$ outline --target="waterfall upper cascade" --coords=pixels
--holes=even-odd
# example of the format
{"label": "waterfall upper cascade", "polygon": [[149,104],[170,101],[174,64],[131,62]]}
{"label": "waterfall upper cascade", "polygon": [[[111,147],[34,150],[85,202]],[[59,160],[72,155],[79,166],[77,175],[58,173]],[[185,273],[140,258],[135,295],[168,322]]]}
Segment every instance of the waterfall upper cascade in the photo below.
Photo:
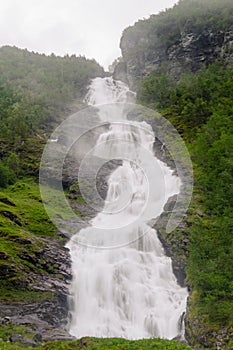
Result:
{"label": "waterfall upper cascade", "polygon": [[165,255],[163,248],[157,236],[156,231],[149,226],[148,222],[162,213],[163,208],[169,197],[179,192],[180,181],[166,165],[154,157],[153,152],[154,135],[150,126],[144,122],[127,122],[123,106],[120,102],[126,102],[130,93],[128,87],[124,83],[108,78],[95,78],[91,84],[87,98],[89,105],[97,106],[103,104],[111,104],[110,108],[101,108],[99,116],[103,122],[109,122],[108,130],[103,131],[97,142],[96,152],[99,157],[116,158],[119,154],[123,157],[122,165],[112,172],[108,180],[108,189],[103,210],[91,221],[89,227],[81,230],[71,238],[67,245],[70,250],[72,261],[73,280],[71,287],[71,307],[72,315],[70,327],[70,333],[78,338],[85,336],[106,337],[121,337],[129,339],[151,338],[156,337],[172,339],[182,333],[181,320],[186,308],[187,290],[179,286],[173,273],[171,259]]}

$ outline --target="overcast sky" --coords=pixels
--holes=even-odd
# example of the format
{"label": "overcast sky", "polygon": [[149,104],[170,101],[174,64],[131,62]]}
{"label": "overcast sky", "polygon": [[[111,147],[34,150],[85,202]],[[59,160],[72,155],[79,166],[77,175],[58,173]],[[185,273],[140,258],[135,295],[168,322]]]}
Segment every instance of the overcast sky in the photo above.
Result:
{"label": "overcast sky", "polygon": [[120,55],[119,43],[122,31],[128,26],[133,24],[139,19],[146,18],[166,8],[172,7],[179,0],[0,0],[0,46],[5,45],[14,45],[32,51],[49,54],[53,52],[58,55],[70,54],[83,55],[89,58],[94,58],[102,65],[106,68],[116,58]]}

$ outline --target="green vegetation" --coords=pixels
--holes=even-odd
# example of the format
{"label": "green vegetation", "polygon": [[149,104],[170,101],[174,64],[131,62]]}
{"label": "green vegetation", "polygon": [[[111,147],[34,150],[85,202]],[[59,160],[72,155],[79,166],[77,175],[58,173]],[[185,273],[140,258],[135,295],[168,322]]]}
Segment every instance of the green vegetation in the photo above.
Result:
{"label": "green vegetation", "polygon": [[[33,349],[44,350],[106,350],[168,350],[187,350],[192,348],[185,345],[180,344],[174,341],[155,339],[146,340],[132,341],[116,338],[103,339],[87,338],[83,338],[76,341],[65,342],[59,341],[54,342],[50,342],[42,346],[37,347],[33,347]],[[20,350],[24,348],[19,345],[14,345],[7,343],[0,344],[2,350]],[[27,348],[30,350],[31,348]]]}
{"label": "green vegetation", "polygon": [[[215,63],[204,69],[197,74],[186,74],[176,83],[162,73],[153,74],[143,80],[139,92],[139,101],[144,104],[158,109],[169,119],[182,135],[186,142],[193,160],[195,181],[195,189],[192,207],[187,218],[189,224],[185,231],[189,233],[189,256],[187,272],[188,276],[188,281],[193,291],[193,295],[190,305],[190,318],[199,318],[199,322],[205,325],[206,329],[211,328],[215,330],[224,327],[233,328],[233,301],[232,297],[233,293],[233,239],[232,235],[233,223],[232,209],[233,205],[233,102],[233,67],[225,67],[219,63]],[[197,215],[197,210],[203,214]]]}
{"label": "green vegetation", "polygon": [[42,203],[37,182],[41,155],[47,139],[55,125],[72,112],[72,108],[77,109],[85,93],[90,79],[104,74],[103,69],[93,60],[88,60],[84,57],[68,56],[61,58],[54,55],[48,56],[33,53],[13,47],[0,47],[0,268],[1,272],[0,281],[1,285],[0,294],[0,299],[6,302],[13,301],[33,301],[50,299],[54,296],[49,292],[39,292],[32,287],[36,275],[49,274],[59,278],[56,267],[50,262],[43,258],[43,250],[48,244],[48,238],[59,240],[56,233],[56,229],[48,218]]}
{"label": "green vegetation", "polygon": [[[166,10],[157,15],[152,15],[148,20],[139,20],[134,26],[126,28],[122,36],[128,36],[135,41],[135,46],[130,49],[133,55],[141,53],[150,59],[153,58],[155,51],[155,47],[163,48],[165,52],[173,45],[175,45],[181,37],[181,33],[192,33],[201,34],[206,30],[211,31],[228,30],[233,24],[233,4],[231,0],[180,0],[174,7]],[[138,40],[138,38],[146,38],[146,40]]]}
{"label": "green vegetation", "polygon": [[52,125],[61,119],[69,106],[76,100],[80,102],[80,98],[84,96],[90,79],[104,75],[103,69],[93,60],[89,60],[82,56],[76,57],[75,55],[62,57],[56,57],[55,55],[47,56],[12,47],[5,46],[0,49],[0,106],[1,120],[0,137],[25,139],[25,137],[41,130],[46,131],[47,125]]}
{"label": "green vegetation", "polygon": [[56,57],[55,55],[47,56],[12,47],[6,46],[0,48],[0,187],[5,187],[9,184],[13,184],[16,179],[26,175],[37,177],[40,158],[43,148],[49,135],[58,122],[63,120],[66,116],[72,112],[72,108],[77,109],[85,93],[90,79],[104,75],[103,68],[98,65],[94,60],[89,60],[84,57],[76,57],[75,55],[62,57]]}
{"label": "green vegetation", "polygon": [[47,293],[41,293],[33,290],[29,285],[30,282],[28,278],[28,273],[51,273],[48,269],[44,270],[44,259],[38,255],[46,244],[44,239],[51,238],[56,236],[56,229],[50,221],[46,213],[40,198],[39,187],[32,179],[26,178],[26,183],[22,181],[18,181],[15,185],[9,186],[0,192],[0,271],[1,269],[0,282],[1,286],[0,291],[0,299],[5,301],[32,300],[44,299],[52,296]]}
{"label": "green vegetation", "polygon": [[[46,122],[54,121],[75,99],[82,98],[86,91],[89,80],[98,76],[104,76],[103,68],[99,66],[95,60],[89,60],[81,56],[77,57],[74,55],[62,57],[58,57],[53,54],[49,56],[19,49],[15,47],[4,46],[0,48],[0,67],[1,84],[6,87],[15,90],[13,91],[19,95],[13,98],[19,103],[13,107],[18,115],[26,114],[24,118],[29,128],[43,127]],[[30,106],[32,110],[27,110]],[[28,113],[23,113],[26,109]]]}

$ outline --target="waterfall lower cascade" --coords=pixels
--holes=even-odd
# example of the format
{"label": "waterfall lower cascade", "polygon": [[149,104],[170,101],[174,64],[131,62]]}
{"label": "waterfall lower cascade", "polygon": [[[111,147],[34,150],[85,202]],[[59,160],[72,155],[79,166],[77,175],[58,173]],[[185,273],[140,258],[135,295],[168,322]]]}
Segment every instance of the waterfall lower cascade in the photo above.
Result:
{"label": "waterfall lower cascade", "polygon": [[[165,255],[163,248],[157,236],[156,230],[152,229],[148,224],[150,220],[160,215],[169,197],[179,192],[180,181],[166,165],[154,157],[153,152],[154,135],[150,126],[144,122],[122,123],[125,118],[123,106],[117,102],[126,102],[129,94],[129,89],[124,83],[108,78],[97,78],[92,81],[87,98],[89,105],[96,106],[104,104],[112,104],[110,110],[101,109],[99,115],[102,120],[109,122],[108,130],[103,131],[97,142],[97,146],[107,144],[107,158],[120,154],[124,158],[124,151],[132,156],[130,160],[123,159],[121,164],[108,178],[108,189],[104,207],[100,213],[90,222],[90,226],[81,230],[71,238],[67,245],[70,250],[72,262],[73,280],[71,286],[71,313],[70,334],[78,338],[85,336],[104,337],[120,337],[128,339],[152,338],[157,337],[171,339],[182,335],[181,320],[186,309],[187,289],[179,286],[173,273],[171,259]],[[148,189],[152,162],[155,163],[152,186]],[[96,152],[101,152],[101,147]],[[149,206],[149,210],[143,209]]]}

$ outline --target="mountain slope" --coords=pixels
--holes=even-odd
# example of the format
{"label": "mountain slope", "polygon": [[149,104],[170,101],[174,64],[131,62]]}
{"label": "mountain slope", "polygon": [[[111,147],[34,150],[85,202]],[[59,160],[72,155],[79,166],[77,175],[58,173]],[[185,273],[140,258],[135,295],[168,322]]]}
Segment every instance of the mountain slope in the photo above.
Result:
{"label": "mountain slope", "polygon": [[193,161],[195,183],[193,199],[187,216],[181,226],[169,235],[161,228],[161,239],[165,242],[169,255],[176,259],[183,258],[186,268],[187,277],[186,282],[191,291],[186,318],[186,334],[191,344],[197,349],[207,348],[212,349],[233,349],[232,338],[233,321],[232,314],[233,276],[232,272],[233,254],[232,227],[233,223],[232,210],[233,205],[232,178],[233,170],[232,155],[233,135],[233,105],[232,101],[233,87],[233,25],[232,21],[233,5],[232,1],[216,1],[182,0],[172,9],[139,22],[124,31],[121,41],[123,59],[119,61],[120,65],[115,70],[115,75],[125,73],[124,77],[138,93],[138,101],[144,105],[157,110],[175,126],[185,141]]}
{"label": "mountain slope", "polygon": [[70,339],[65,329],[68,319],[68,286],[71,279],[70,260],[68,250],[64,248],[67,239],[59,234],[47,215],[41,200],[38,183],[40,159],[48,137],[55,126],[70,114],[82,107],[82,100],[91,78],[104,74],[103,69],[93,60],[88,60],[84,57],[67,56],[63,58],[52,55],[49,57],[13,47],[1,47],[0,52],[0,283],[0,320],[1,326],[0,337],[6,341],[13,340],[23,342],[25,337],[31,338],[27,345],[52,339]]}
{"label": "mountain slope", "polygon": [[131,87],[136,89],[138,80],[153,72],[157,72],[161,71],[166,72],[173,78],[177,80],[184,72],[195,72],[215,61],[223,61],[228,64],[233,64],[233,4],[231,0],[203,0],[182,0],[172,8],[153,16],[146,20],[140,20],[135,25],[125,29],[122,36],[120,45],[123,58],[116,72],[122,76],[122,70],[125,74],[125,78]]}

